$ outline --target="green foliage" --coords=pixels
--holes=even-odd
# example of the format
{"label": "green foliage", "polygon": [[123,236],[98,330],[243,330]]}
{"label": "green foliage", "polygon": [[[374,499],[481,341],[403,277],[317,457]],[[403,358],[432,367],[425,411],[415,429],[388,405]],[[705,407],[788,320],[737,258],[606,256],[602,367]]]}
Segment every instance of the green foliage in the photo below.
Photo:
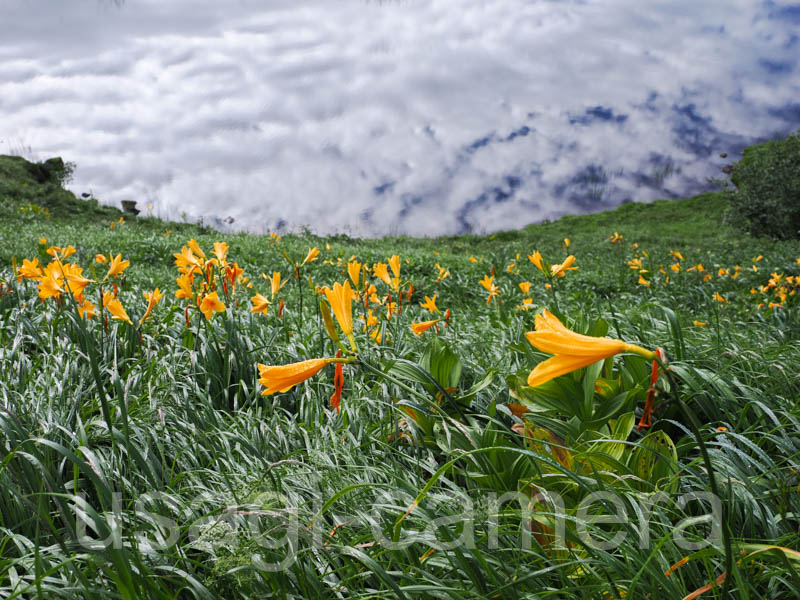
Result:
{"label": "green foliage", "polygon": [[[800,243],[751,238],[719,223],[726,201],[722,194],[624,207],[487,237],[351,239],[288,235],[277,245],[268,237],[240,234],[223,237],[254,285],[224,296],[228,310],[210,320],[175,297],[174,253],[192,236],[207,250],[223,236],[197,227],[141,218],[116,219],[56,209],[50,217],[29,208],[49,184],[33,184],[22,162],[2,159],[0,214],[0,596],[18,598],[469,598],[682,598],[728,571],[731,596],[747,598],[779,598],[796,596],[800,466],[800,314],[793,279],[800,274]],[[365,312],[358,301],[353,304],[359,359],[344,366],[344,387],[339,413],[329,406],[335,383],[332,365],[285,393],[261,397],[255,363],[278,365],[336,353],[305,278],[320,286],[343,281],[348,258],[374,264],[396,253],[402,257],[402,274],[417,290],[389,320],[378,306],[384,338],[376,345],[363,329]],[[97,253],[120,253],[133,264],[118,280],[119,296],[135,324],[79,318],[72,303],[40,302],[35,281],[17,282],[11,271],[12,258],[48,260],[47,245],[76,246],[75,262],[87,268]],[[571,329],[665,349],[669,361],[658,380],[652,428],[637,429],[650,384],[651,362],[635,354],[609,358],[532,389],[526,386],[528,372],[547,356],[526,342],[536,312],[555,303]],[[249,313],[249,295],[270,292],[260,273],[292,275],[283,254],[301,258],[314,245],[322,255],[281,291],[286,311],[279,319],[277,297],[266,315]],[[674,544],[676,523],[685,522],[684,537],[697,542],[708,540],[707,505],[678,499],[709,492],[714,476],[730,539],[694,552]],[[545,292],[541,274],[526,257],[537,249],[555,264],[573,252],[578,267]],[[408,324],[438,317],[418,307],[427,294],[452,316],[416,338]],[[587,504],[597,492],[613,492],[628,512],[622,522],[602,522],[615,508],[603,499]],[[166,295],[149,320],[137,325],[146,305],[141,293],[159,286]],[[489,303],[478,281],[494,270],[501,301]],[[531,281],[532,310],[520,309],[522,281]],[[608,551],[587,543],[583,530],[602,543],[626,535]],[[107,266],[95,263],[89,278],[102,281]],[[561,514],[547,498],[557,492],[565,503]],[[667,578],[664,572],[687,556],[691,559]],[[606,239],[616,230],[625,240],[612,246]],[[437,262],[451,274],[438,282]],[[557,544],[560,518],[564,545]]]}
{"label": "green foliage", "polygon": [[742,158],[734,167],[731,179],[736,187],[735,191],[729,192],[730,208],[729,218],[736,224],[753,235],[772,237],[778,239],[800,239],[800,130],[783,139],[774,140],[747,148]]}

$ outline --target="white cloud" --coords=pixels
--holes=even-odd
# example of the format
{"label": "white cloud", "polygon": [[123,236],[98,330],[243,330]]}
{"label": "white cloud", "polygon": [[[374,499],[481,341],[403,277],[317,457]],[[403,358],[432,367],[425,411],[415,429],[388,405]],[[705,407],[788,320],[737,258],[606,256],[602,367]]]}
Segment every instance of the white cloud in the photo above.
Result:
{"label": "white cloud", "polygon": [[[235,15],[225,2],[149,2],[121,6],[41,2],[9,2],[0,7],[0,23],[23,23],[21,29],[0,24],[5,49],[0,52],[0,140],[23,140],[41,156],[59,155],[78,164],[74,188],[113,203],[126,198],[155,201],[155,210],[166,216],[234,217],[236,225],[263,232],[279,224],[370,235],[396,231],[430,235],[472,228],[480,232],[510,227],[634,198],[642,200],[695,190],[724,163],[715,155],[763,135],[791,130],[792,124],[768,111],[796,103],[800,85],[792,73],[768,72],[759,58],[797,69],[789,23],[767,18],[767,11],[751,0],[615,1],[432,0],[390,3],[338,2],[240,2]],[[640,184],[669,165],[679,170],[652,188]],[[586,174],[603,172],[605,180],[591,181]]]}

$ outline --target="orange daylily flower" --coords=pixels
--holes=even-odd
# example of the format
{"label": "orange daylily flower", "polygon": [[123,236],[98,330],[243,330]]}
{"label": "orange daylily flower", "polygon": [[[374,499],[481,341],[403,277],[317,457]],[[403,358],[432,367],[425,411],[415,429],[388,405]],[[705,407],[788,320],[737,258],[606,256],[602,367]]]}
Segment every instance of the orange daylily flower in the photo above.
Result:
{"label": "orange daylily flower", "polygon": [[188,300],[192,300],[194,298],[193,281],[193,275],[184,273],[176,279],[179,289],[175,291],[175,296],[180,299],[181,298]]}
{"label": "orange daylily flower", "polygon": [[160,301],[163,297],[163,293],[158,289],[160,288],[156,288],[151,292],[144,292],[144,298],[148,301],[148,305],[146,310],[139,322],[140,326],[149,316],[154,308]]}
{"label": "orange daylily flower", "polygon": [[575,261],[575,255],[569,255],[564,261],[563,263],[554,265],[551,266],[551,275],[558,277],[564,277],[567,270],[576,270],[579,268],[571,266]]}
{"label": "orange daylily flower", "polygon": [[427,321],[416,323],[412,323],[410,327],[412,331],[416,336],[420,336],[424,332],[432,327],[442,319],[435,319]]}
{"label": "orange daylily flower", "polygon": [[24,259],[21,267],[18,268],[17,273],[18,278],[37,279],[42,277],[43,273],[40,267],[38,259],[34,258],[33,260]]}
{"label": "orange daylily flower", "polygon": [[438,268],[438,275],[436,281],[436,283],[438,283],[444,279],[450,276],[450,272],[446,269],[447,268],[441,267],[438,263],[434,265],[437,270]]}
{"label": "orange daylily flower", "polygon": [[83,269],[73,264],[67,263],[61,263],[60,266],[61,272],[67,282],[66,285],[73,296],[77,300],[83,295],[83,291],[91,281],[82,276]]}
{"label": "orange daylily flower", "polygon": [[258,364],[259,376],[258,382],[267,389],[262,392],[264,396],[279,392],[286,392],[297,384],[309,379],[327,365],[337,360],[332,358],[318,358],[280,366],[271,366]]}
{"label": "orange daylily flower", "polygon": [[350,286],[350,282],[346,280],[344,284],[335,283],[332,290],[327,287],[323,288],[327,300],[342,330],[349,340],[352,347],[356,347],[352,334],[353,330],[352,315],[352,302],[356,295]]}
{"label": "orange daylily flower", "polygon": [[543,260],[540,253],[537,249],[533,254],[528,256],[529,260],[541,271],[544,272]]}
{"label": "orange daylily flower", "polygon": [[84,298],[81,303],[77,307],[80,315],[84,318],[88,319],[97,316],[96,310],[96,306],[89,301]]}
{"label": "orange daylily flower", "polygon": [[523,294],[528,295],[530,291],[531,283],[527,281],[526,281],[519,283],[519,287]]}
{"label": "orange daylily flower", "polygon": [[422,303],[420,303],[420,306],[425,309],[432,313],[436,313],[440,311],[439,310],[436,305],[437,293],[431,298],[425,295],[425,301]]}
{"label": "orange daylily flower", "polygon": [[38,291],[41,301],[51,297],[57,298],[66,291],[60,284],[61,274],[54,270],[46,268],[44,274],[39,280],[39,286]]}
{"label": "orange daylily flower", "polygon": [[495,276],[486,275],[479,283],[489,292],[489,296],[487,298],[487,303],[490,303],[493,298],[499,296],[500,292],[500,288],[493,282]]}
{"label": "orange daylily flower", "polygon": [[225,311],[227,306],[218,299],[217,291],[215,291],[210,294],[206,295],[202,300],[199,307],[201,312],[205,315],[206,319],[209,320],[217,313]]}
{"label": "orange daylily flower", "polygon": [[582,335],[568,329],[551,313],[545,309],[542,313],[538,314],[535,319],[535,331],[526,333],[526,339],[539,350],[556,355],[539,364],[529,373],[528,386],[535,387],[557,377],[588,366],[596,362],[623,352],[632,352],[650,359],[655,358],[655,353],[635,345],[619,340]]}
{"label": "orange daylily flower", "polygon": [[186,243],[190,249],[195,255],[204,260],[205,260],[206,256],[195,239],[191,239]]}
{"label": "orange daylily flower", "polygon": [[275,271],[269,279],[271,286],[271,294],[273,298],[280,290],[290,280],[281,281],[281,275],[279,272]]}
{"label": "orange daylily flower", "polygon": [[96,254],[95,259],[96,262],[101,264],[107,262],[105,255],[101,254]]}
{"label": "orange daylily flower", "polygon": [[479,282],[487,291],[491,291],[491,289],[496,286],[493,282],[494,277],[489,275],[487,275]]}
{"label": "orange daylily flower", "polygon": [[246,281],[246,278],[242,278],[244,271],[236,262],[225,265],[225,277],[230,281],[233,286],[235,291],[236,282],[241,279],[242,282]]}
{"label": "orange daylily flower", "polygon": [[47,254],[55,258],[64,259],[70,256],[76,252],[76,249],[71,245],[63,248],[56,246],[52,246],[46,250]]}
{"label": "orange daylily flower", "polygon": [[188,246],[183,246],[180,253],[174,253],[175,260],[174,263],[181,273],[189,274],[194,272],[196,270],[202,270],[203,264],[199,258],[195,256],[192,250]]}
{"label": "orange daylily flower", "polygon": [[250,299],[253,306],[250,311],[250,313],[261,313],[265,315],[267,314],[270,303],[268,299],[259,293],[258,293]]}
{"label": "orange daylily flower", "polygon": [[104,307],[112,314],[112,318],[124,321],[132,325],[133,324],[127,313],[118,298],[112,298],[105,302],[104,300]]}
{"label": "orange daylily flower", "polygon": [[358,288],[360,279],[362,265],[356,261],[350,261],[347,266],[348,274],[353,283],[354,287]]}
{"label": "orange daylily flower", "polygon": [[109,277],[115,277],[123,272],[123,271],[130,266],[130,261],[127,260],[123,261],[120,253],[116,257],[112,257],[110,263],[108,272],[106,275],[105,280]]}
{"label": "orange daylily flower", "polygon": [[301,264],[301,266],[317,260],[318,256],[320,252],[317,247],[309,249],[307,254],[305,258]]}
{"label": "orange daylily flower", "polygon": [[392,287],[392,281],[389,275],[387,265],[383,263],[377,263],[373,265],[373,274],[384,282],[388,286]]}
{"label": "orange daylily flower", "polygon": [[398,255],[393,255],[389,260],[388,258],[388,263],[391,269],[395,279],[399,279],[400,275],[400,259]]}
{"label": "orange daylily flower", "polygon": [[225,263],[227,254],[229,247],[226,242],[214,242],[213,247],[214,248],[213,252],[219,263]]}

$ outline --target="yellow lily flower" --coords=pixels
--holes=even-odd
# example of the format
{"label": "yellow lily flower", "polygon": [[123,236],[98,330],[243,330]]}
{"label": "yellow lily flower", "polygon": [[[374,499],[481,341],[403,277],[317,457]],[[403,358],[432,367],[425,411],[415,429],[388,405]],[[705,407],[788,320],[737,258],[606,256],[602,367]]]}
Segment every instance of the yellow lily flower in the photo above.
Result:
{"label": "yellow lily flower", "polygon": [[558,277],[564,277],[567,270],[577,270],[579,267],[572,267],[572,265],[575,261],[575,255],[569,255],[564,261],[563,263],[554,265],[551,266],[551,275]]}
{"label": "yellow lily flower", "polygon": [[200,310],[205,316],[208,321],[213,317],[214,313],[222,312],[226,310],[226,306],[218,298],[217,292],[215,291],[203,298],[200,304]]}
{"label": "yellow lily flower", "polygon": [[63,248],[57,246],[53,246],[49,247],[46,251],[47,254],[55,258],[62,259],[62,260],[70,256],[76,252],[76,249],[71,245]]}
{"label": "yellow lily flower", "polygon": [[116,257],[112,257],[111,260],[108,273],[106,275],[105,280],[109,277],[115,277],[123,272],[127,268],[130,266],[130,261],[127,260],[123,261],[120,253]]}
{"label": "yellow lily flower", "polygon": [[327,365],[337,360],[330,358],[318,358],[280,366],[270,366],[258,363],[259,377],[258,383],[266,388],[261,394],[265,396],[278,392],[286,392],[297,384],[309,379]]}
{"label": "yellow lily flower", "polygon": [[387,261],[391,269],[395,279],[398,279],[400,276],[400,259],[398,255],[394,255]]}
{"label": "yellow lily flower", "polygon": [[253,306],[250,311],[250,313],[261,313],[266,315],[270,304],[270,300],[258,293],[250,299]]}
{"label": "yellow lily flower", "polygon": [[146,310],[139,322],[140,326],[149,316],[154,308],[160,301],[163,297],[163,293],[158,289],[160,288],[156,288],[151,292],[144,292],[144,298],[148,301],[148,305]]}
{"label": "yellow lily flower", "polygon": [[389,275],[387,265],[383,263],[376,263],[373,267],[373,274],[384,282],[388,286],[392,287],[392,281]]}
{"label": "yellow lily flower", "polygon": [[420,336],[424,332],[432,327],[442,319],[435,319],[431,320],[417,323],[412,323],[410,327],[412,331],[416,336]]}
{"label": "yellow lily flower", "polygon": [[519,283],[519,286],[520,290],[526,295],[529,295],[531,284],[530,282],[526,281]]}
{"label": "yellow lily flower", "polygon": [[543,260],[541,254],[537,249],[533,254],[528,256],[529,260],[542,272],[546,272],[543,265]]}
{"label": "yellow lily flower", "polygon": [[247,278],[243,277],[244,271],[236,262],[225,265],[225,276],[235,289],[237,281],[246,282]]}
{"label": "yellow lily flower", "polygon": [[96,306],[84,298],[83,301],[78,305],[78,309],[79,313],[84,319],[89,319],[98,315],[95,310]]}
{"label": "yellow lily flower", "polygon": [[105,308],[109,311],[114,319],[121,320],[126,322],[132,325],[133,324],[126,312],[120,301],[116,298],[113,298],[104,303]]}
{"label": "yellow lily flower", "polygon": [[646,280],[642,275],[640,275],[638,280],[638,284],[643,286],[650,287],[650,281]]}
{"label": "yellow lily flower", "polygon": [[281,276],[280,272],[275,271],[269,279],[271,286],[271,294],[273,298],[280,290],[283,286],[287,284],[289,280],[281,281]]}
{"label": "yellow lily flower", "polygon": [[495,276],[486,275],[482,281],[478,282],[490,293],[487,299],[487,303],[491,303],[491,300],[496,297],[500,295],[500,289],[493,281]]}
{"label": "yellow lily flower", "polygon": [[73,264],[67,263],[60,263],[60,271],[66,281],[66,286],[73,295],[73,296],[77,301],[83,295],[83,291],[91,281],[82,276],[83,269]]}
{"label": "yellow lily flower", "polygon": [[174,263],[181,273],[192,273],[196,270],[202,270],[203,264],[199,258],[195,256],[192,250],[188,246],[183,246],[180,253],[174,253],[175,260]]}
{"label": "yellow lily flower", "polygon": [[17,275],[19,278],[36,279],[42,277],[43,273],[40,267],[38,259],[34,257],[33,261],[24,258],[22,266],[18,268]]}
{"label": "yellow lily flower", "polygon": [[60,284],[60,274],[53,270],[46,268],[45,272],[39,280],[38,294],[41,300],[45,300],[51,297],[57,298],[66,291]]}
{"label": "yellow lily flower", "polygon": [[438,263],[434,265],[437,270],[438,268],[438,275],[436,281],[436,283],[438,283],[444,279],[450,276],[450,272],[446,269],[447,268],[441,267]]}
{"label": "yellow lily flower", "polygon": [[226,242],[215,242],[213,245],[214,250],[213,252],[217,259],[221,264],[225,263],[227,254],[229,247]]}
{"label": "yellow lily flower", "polygon": [[180,299],[192,300],[194,298],[193,281],[193,275],[184,273],[176,279],[179,289],[175,291],[175,296]]}
{"label": "yellow lily flower", "polygon": [[549,311],[545,310],[535,317],[535,331],[526,333],[526,339],[539,350],[556,355],[538,364],[529,374],[528,385],[532,387],[538,386],[557,377],[588,366],[596,362],[623,352],[632,352],[650,359],[655,358],[655,353],[633,344],[605,337],[601,338],[579,334],[568,329]]}
{"label": "yellow lily flower", "polygon": [[362,264],[356,261],[350,261],[347,266],[348,274],[354,285],[356,289],[359,287],[359,283],[361,274],[361,270]]}
{"label": "yellow lily flower", "polygon": [[320,252],[317,247],[309,249],[307,254],[304,260],[301,264],[301,266],[317,260],[318,256]]}
{"label": "yellow lily flower", "polygon": [[571,242],[569,238],[564,238],[563,245],[561,246],[565,249],[566,249],[570,246]]}
{"label": "yellow lily flower", "polygon": [[339,284],[338,282],[334,284],[333,289],[326,287],[322,289],[341,328],[350,342],[352,347],[355,348],[355,344],[352,334],[353,330],[352,315],[352,302],[356,295],[350,286],[350,282],[346,280],[344,285]]}
{"label": "yellow lily flower", "polygon": [[432,298],[425,296],[425,301],[422,303],[420,303],[420,306],[425,309],[432,313],[440,312],[439,311],[436,305],[436,299],[438,295],[435,294]]}
{"label": "yellow lily flower", "polygon": [[187,243],[188,246],[194,254],[204,260],[205,260],[206,256],[195,239],[190,239]]}

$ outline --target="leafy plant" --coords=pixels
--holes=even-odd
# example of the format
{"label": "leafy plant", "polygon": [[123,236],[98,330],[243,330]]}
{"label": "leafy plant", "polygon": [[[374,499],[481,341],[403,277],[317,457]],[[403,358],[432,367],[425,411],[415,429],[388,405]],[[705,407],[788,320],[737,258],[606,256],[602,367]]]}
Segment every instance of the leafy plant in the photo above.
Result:
{"label": "leafy plant", "polygon": [[779,239],[800,239],[800,130],[782,140],[774,140],[747,148],[742,158],[734,167],[731,179],[737,189],[727,193],[730,203],[730,217],[733,222],[753,235],[773,237]]}

